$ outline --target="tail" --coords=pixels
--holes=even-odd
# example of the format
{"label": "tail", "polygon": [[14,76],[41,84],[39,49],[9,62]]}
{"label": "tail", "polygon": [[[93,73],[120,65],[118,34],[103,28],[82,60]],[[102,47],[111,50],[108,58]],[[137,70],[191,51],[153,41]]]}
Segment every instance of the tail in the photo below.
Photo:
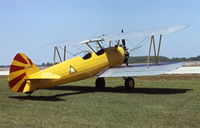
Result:
{"label": "tail", "polygon": [[18,53],[14,58],[10,67],[10,71],[8,79],[9,86],[12,91],[19,92],[27,92],[26,87],[26,86],[30,86],[29,85],[27,81],[27,77],[32,74],[41,70],[34,64],[32,62],[26,55],[22,53]]}

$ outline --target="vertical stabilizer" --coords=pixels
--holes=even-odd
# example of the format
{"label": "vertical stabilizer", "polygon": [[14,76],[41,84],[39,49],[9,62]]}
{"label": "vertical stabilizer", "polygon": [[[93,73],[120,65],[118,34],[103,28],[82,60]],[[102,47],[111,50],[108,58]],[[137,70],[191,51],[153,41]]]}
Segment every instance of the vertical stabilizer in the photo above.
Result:
{"label": "vertical stabilizer", "polygon": [[10,67],[10,71],[8,79],[9,86],[12,91],[19,92],[25,92],[24,90],[26,86],[29,86],[27,82],[27,77],[32,74],[41,70],[34,64],[32,62],[26,55],[22,53],[18,53],[14,58]]}

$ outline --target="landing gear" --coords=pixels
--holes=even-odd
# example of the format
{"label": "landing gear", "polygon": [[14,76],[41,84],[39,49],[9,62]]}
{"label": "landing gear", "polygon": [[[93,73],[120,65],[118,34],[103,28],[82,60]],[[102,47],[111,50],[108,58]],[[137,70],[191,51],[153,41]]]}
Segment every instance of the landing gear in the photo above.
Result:
{"label": "landing gear", "polygon": [[135,84],[135,82],[133,78],[131,77],[127,77],[129,78],[125,78],[125,80],[124,84],[126,89],[134,88]]}
{"label": "landing gear", "polygon": [[103,78],[97,78],[95,84],[96,84],[96,88],[100,89],[105,88],[105,79]]}

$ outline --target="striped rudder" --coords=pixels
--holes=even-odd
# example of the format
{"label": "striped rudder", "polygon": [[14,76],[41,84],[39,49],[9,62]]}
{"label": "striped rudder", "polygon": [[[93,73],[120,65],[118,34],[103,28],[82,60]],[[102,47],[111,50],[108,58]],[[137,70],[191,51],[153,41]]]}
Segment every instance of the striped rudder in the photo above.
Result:
{"label": "striped rudder", "polygon": [[36,72],[40,71],[40,69],[34,64],[32,62],[26,55],[22,53],[18,53],[14,58],[10,67],[10,73],[8,79],[8,83],[11,90],[17,92],[26,92],[25,87],[30,85],[27,85],[27,81],[26,80],[28,76]]}

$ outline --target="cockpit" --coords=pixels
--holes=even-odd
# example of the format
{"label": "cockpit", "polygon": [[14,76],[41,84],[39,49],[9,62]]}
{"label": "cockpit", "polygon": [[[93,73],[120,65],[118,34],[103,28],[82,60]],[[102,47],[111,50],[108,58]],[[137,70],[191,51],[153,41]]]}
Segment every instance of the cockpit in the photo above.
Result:
{"label": "cockpit", "polygon": [[[99,56],[100,55],[101,55],[105,52],[104,47],[98,42],[100,41],[96,41],[97,46],[96,44],[96,46],[91,46],[93,45],[89,44],[89,42],[84,43],[92,50],[92,52]],[[92,53],[90,52],[89,52],[81,58],[85,59],[84,60],[88,59],[92,57]],[[95,49],[96,47],[96,51]]]}

